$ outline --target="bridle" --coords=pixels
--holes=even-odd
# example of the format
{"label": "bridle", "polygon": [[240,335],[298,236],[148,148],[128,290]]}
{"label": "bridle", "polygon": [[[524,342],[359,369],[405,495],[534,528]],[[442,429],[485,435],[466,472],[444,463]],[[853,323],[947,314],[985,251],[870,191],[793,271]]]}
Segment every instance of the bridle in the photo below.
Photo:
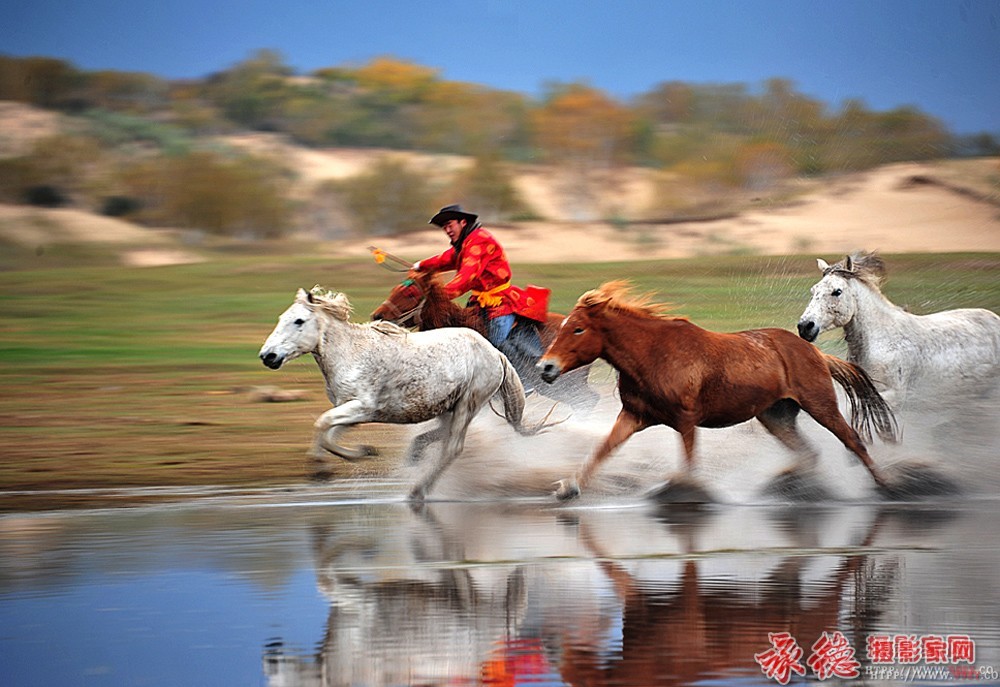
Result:
{"label": "bridle", "polygon": [[426,293],[415,279],[409,278],[402,282],[401,286],[414,287],[420,292],[420,296],[415,306],[407,310],[400,309],[390,298],[383,301],[382,306],[390,310],[390,321],[406,327],[405,322],[412,318],[415,326],[419,329],[422,324],[422,311],[428,299]]}

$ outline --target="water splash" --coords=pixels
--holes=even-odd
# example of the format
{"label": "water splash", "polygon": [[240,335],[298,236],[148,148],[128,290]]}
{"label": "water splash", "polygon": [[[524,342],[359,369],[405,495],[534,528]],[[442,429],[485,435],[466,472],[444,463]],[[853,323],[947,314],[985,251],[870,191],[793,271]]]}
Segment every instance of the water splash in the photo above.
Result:
{"label": "water splash", "polygon": [[[471,425],[463,455],[446,472],[432,494],[433,498],[462,500],[549,497],[557,480],[572,476],[609,432],[621,406],[610,386],[605,386],[598,407],[586,417],[571,416],[566,422],[536,437],[518,437],[501,420],[484,412]],[[1000,494],[1000,471],[996,470],[1000,439],[995,420],[1000,414],[1000,392],[973,399],[948,399],[930,393],[934,407],[916,408],[899,414],[903,440],[895,446],[877,442],[868,448],[877,465],[904,487],[903,499],[947,496],[952,486],[968,496]],[[773,503],[776,497],[766,494],[775,477],[794,463],[794,457],[755,420],[726,429],[698,429],[696,475],[716,502],[746,504]],[[678,472],[684,459],[679,434],[667,427],[652,427],[633,436],[601,465],[582,502],[593,506],[603,500],[639,499]],[[868,501],[881,499],[868,473],[837,439],[804,413],[798,417],[802,433],[820,453],[815,478],[831,499]],[[546,413],[549,407],[544,399],[531,399],[526,410],[527,418]],[[401,468],[400,479],[415,479],[423,465]]]}

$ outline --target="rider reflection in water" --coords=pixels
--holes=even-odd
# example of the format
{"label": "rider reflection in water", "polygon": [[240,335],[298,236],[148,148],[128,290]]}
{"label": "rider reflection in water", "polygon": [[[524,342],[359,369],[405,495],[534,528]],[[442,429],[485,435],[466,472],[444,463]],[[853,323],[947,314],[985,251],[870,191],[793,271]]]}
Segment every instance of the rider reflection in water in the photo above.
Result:
{"label": "rider reflection in water", "polygon": [[450,239],[451,247],[442,253],[419,261],[413,265],[413,270],[432,273],[454,269],[457,275],[443,286],[449,298],[456,298],[471,290],[468,306],[478,308],[486,326],[487,337],[491,343],[503,352],[520,371],[522,360],[536,360],[543,351],[535,326],[515,327],[516,316],[527,302],[525,291],[511,283],[512,272],[503,248],[493,235],[478,222],[478,215],[464,211],[460,205],[450,205],[442,208],[428,222],[441,227]]}

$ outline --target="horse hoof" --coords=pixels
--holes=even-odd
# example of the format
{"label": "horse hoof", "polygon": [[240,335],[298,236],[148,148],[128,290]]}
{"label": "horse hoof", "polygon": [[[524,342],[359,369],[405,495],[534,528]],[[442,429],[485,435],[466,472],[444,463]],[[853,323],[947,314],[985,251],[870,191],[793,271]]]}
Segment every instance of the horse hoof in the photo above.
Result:
{"label": "horse hoof", "polygon": [[568,501],[576,498],[580,496],[581,492],[578,486],[575,482],[568,480],[560,480],[555,483],[557,487],[554,493],[558,500],[563,501]]}
{"label": "horse hoof", "polygon": [[426,497],[426,491],[422,488],[414,488],[409,494],[407,499],[411,506],[418,506],[424,504]]}
{"label": "horse hoof", "polygon": [[663,485],[652,490],[646,494],[646,498],[660,504],[703,504],[712,503],[714,500],[705,488],[696,482],[689,480],[682,479],[669,481]]}
{"label": "horse hoof", "polygon": [[813,474],[805,473],[789,470],[775,477],[762,492],[766,496],[788,501],[803,502],[812,502],[833,500],[833,496],[818,480]]}
{"label": "horse hoof", "polygon": [[379,452],[376,447],[369,445],[360,445],[355,453],[356,454],[340,453],[335,454],[349,462],[355,462],[369,459],[378,456]]}
{"label": "horse hoof", "polygon": [[919,498],[959,495],[962,490],[958,483],[934,469],[926,466],[916,465],[908,465],[900,467],[889,482],[883,481],[878,487],[879,492],[885,497],[891,500],[901,501]]}
{"label": "horse hoof", "polygon": [[327,467],[319,467],[310,476],[311,481],[319,483],[325,483],[331,481],[334,475],[333,471]]}

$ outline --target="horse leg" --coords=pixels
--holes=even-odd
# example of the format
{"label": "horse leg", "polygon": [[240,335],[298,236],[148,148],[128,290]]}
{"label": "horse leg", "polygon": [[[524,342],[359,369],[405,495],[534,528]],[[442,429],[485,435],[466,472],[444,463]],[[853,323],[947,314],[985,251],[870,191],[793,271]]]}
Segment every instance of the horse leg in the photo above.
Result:
{"label": "horse leg", "polygon": [[412,502],[421,503],[434,484],[443,472],[458,456],[463,450],[466,433],[475,413],[469,401],[460,402],[441,426],[445,436],[441,454],[436,465],[412,488],[408,498]]}
{"label": "horse leg", "polygon": [[446,434],[446,429],[444,420],[439,418],[438,424],[435,428],[417,435],[412,441],[407,451],[406,460],[406,464],[413,465],[419,463],[423,456],[423,453],[429,445],[442,439]]}
{"label": "horse leg", "polygon": [[817,464],[818,453],[806,440],[799,431],[796,422],[800,407],[796,402],[790,399],[780,400],[756,417],[769,433],[797,456],[797,463],[788,471],[807,471],[814,470]]}
{"label": "horse leg", "polygon": [[686,418],[678,418],[676,429],[680,434],[684,451],[684,467],[680,474],[670,479],[664,484],[653,489],[646,494],[646,498],[665,504],[699,504],[713,501],[712,497],[696,478],[695,473],[695,446],[696,424],[690,417]]}
{"label": "horse leg", "polygon": [[352,400],[338,406],[320,415],[314,425],[316,431],[313,449],[313,455],[322,461],[325,456],[323,450],[348,460],[359,460],[378,454],[372,446],[362,446],[355,448],[344,447],[336,443],[337,438],[350,427],[357,424],[370,421],[370,413],[366,406],[359,400]]}
{"label": "horse leg", "polygon": [[579,496],[582,488],[589,482],[593,474],[599,466],[614,450],[635,433],[643,429],[647,426],[642,420],[623,409],[619,414],[613,427],[609,434],[575,477],[558,481],[555,495],[560,500],[568,500]]}
{"label": "horse leg", "polygon": [[885,491],[891,491],[890,485],[876,468],[858,433],[847,422],[841,414],[837,404],[835,392],[831,386],[828,394],[824,393],[821,397],[804,398],[799,401],[802,408],[821,425],[836,436],[848,450],[855,454],[867,469],[878,486]]}
{"label": "horse leg", "polygon": [[816,478],[816,469],[818,461],[818,453],[801,434],[797,426],[797,416],[801,408],[793,399],[782,399],[756,417],[769,433],[796,455],[796,463],[777,476],[764,491],[766,495],[799,501],[818,501],[831,499],[832,495]]}

